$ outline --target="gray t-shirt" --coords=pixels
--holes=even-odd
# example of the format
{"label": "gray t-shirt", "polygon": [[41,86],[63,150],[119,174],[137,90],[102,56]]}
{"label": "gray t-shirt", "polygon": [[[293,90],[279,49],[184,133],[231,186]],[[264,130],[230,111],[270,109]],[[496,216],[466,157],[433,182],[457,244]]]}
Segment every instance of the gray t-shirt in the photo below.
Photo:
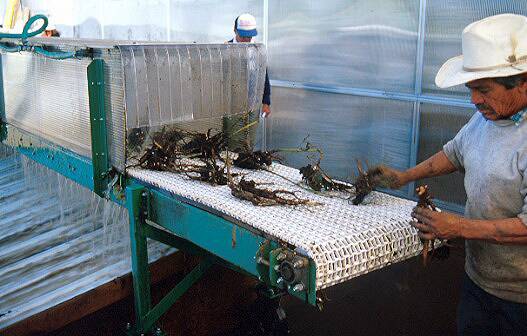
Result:
{"label": "gray t-shirt", "polygon": [[[478,111],[452,140],[447,143],[443,149],[448,158],[460,171],[465,173],[464,183],[467,195],[465,217],[473,219],[501,219],[518,217],[523,223],[527,225],[527,119],[517,125],[511,120],[487,121]],[[485,291],[503,299],[527,304],[527,245],[502,245],[480,240],[467,240],[465,269],[469,277]]]}

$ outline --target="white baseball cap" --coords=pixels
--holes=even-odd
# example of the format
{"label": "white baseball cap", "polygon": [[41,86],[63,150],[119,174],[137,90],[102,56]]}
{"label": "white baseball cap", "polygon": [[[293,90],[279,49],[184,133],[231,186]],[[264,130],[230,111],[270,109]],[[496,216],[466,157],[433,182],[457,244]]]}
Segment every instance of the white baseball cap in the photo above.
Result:
{"label": "white baseball cap", "polygon": [[250,14],[246,13],[237,17],[235,21],[235,28],[237,33],[242,37],[253,37],[257,35],[256,22],[256,21],[255,17]]}

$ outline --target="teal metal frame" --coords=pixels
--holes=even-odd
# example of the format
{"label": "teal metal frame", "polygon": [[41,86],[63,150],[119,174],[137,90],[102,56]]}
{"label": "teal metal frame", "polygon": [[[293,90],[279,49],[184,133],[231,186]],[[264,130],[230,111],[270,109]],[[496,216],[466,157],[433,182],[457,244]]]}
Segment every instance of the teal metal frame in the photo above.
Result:
{"label": "teal metal frame", "polygon": [[[126,189],[126,205],[129,213],[132,257],[132,269],[134,285],[136,324],[135,328],[129,330],[129,334],[136,335],[152,330],[156,321],[189,289],[191,285],[197,281],[213,263],[226,264],[230,268],[257,278],[272,289],[271,294],[281,293],[280,286],[273,279],[277,279],[276,270],[272,266],[278,264],[275,257],[280,251],[288,248],[276,241],[270,240],[262,234],[184,202],[176,197],[153,187],[133,181]],[[147,237],[189,253],[202,256],[202,261],[166,296],[155,306],[151,307],[147,247]],[[313,305],[317,305],[316,290],[315,263],[309,259],[308,273],[309,279],[308,289],[297,293],[291,288],[286,288],[282,293],[287,292]]]}
{"label": "teal metal frame", "polygon": [[6,130],[7,124],[4,122],[6,121],[5,106],[4,94],[3,79],[3,62],[2,64],[3,59],[1,53],[0,55],[0,142],[5,140],[7,136],[7,128]]}
{"label": "teal metal frame", "polygon": [[[132,268],[136,325],[127,330],[128,335],[140,335],[153,331],[158,320],[215,262],[235,270],[255,277],[267,285],[272,296],[281,295],[287,292],[313,305],[317,305],[316,288],[316,269],[313,260],[305,258],[308,262],[306,269],[307,284],[305,290],[296,291],[290,286],[284,287],[277,283],[278,275],[275,266],[280,263],[276,258],[280,251],[288,251],[294,253],[286,244],[235,221],[213,213],[187,200],[131,178],[125,178],[125,203],[113,195],[109,181],[110,166],[108,156],[104,86],[104,61],[95,58],[87,68],[87,76],[89,92],[92,156],[91,160],[43,140],[4,122],[0,124],[3,133],[2,142],[15,148],[22,154],[67,177],[102,196],[108,198],[126,207],[129,213]],[[152,306],[147,246],[147,237],[176,248],[185,252],[201,256],[201,262],[156,305]],[[0,102],[3,102],[3,81],[0,82]],[[2,120],[6,121],[3,103],[0,107]],[[162,331],[157,328],[156,335],[163,335]]]}
{"label": "teal metal frame", "polygon": [[108,186],[109,181],[108,177],[110,172],[109,167],[108,144],[106,126],[105,95],[104,66],[104,61],[101,59],[94,59],[87,68],[89,104],[90,110],[91,144],[93,165],[93,178],[94,182],[93,191],[100,196],[104,198],[104,193]]}

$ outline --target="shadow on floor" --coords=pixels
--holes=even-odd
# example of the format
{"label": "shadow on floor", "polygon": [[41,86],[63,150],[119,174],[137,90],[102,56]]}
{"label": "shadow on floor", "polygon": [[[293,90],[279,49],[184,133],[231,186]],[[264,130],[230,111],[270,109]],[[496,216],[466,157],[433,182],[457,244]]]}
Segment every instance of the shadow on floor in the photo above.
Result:
{"label": "shadow on floor", "polygon": [[[289,296],[282,298],[281,305],[286,313],[290,335],[314,336],[349,335],[418,336],[455,335],[455,314],[463,270],[463,242],[455,242],[449,260],[435,261],[425,268],[418,257],[359,277],[325,290],[327,299],[323,312]],[[258,326],[250,312],[256,298],[254,287],[257,281],[218,266],[211,268],[203,279],[199,282],[162,318],[159,325],[169,336],[234,335],[257,335]],[[122,335],[127,322],[133,322],[133,299],[129,297],[48,335],[53,336],[71,336],[75,335],[90,336]],[[153,288],[154,300],[158,300],[174,286],[182,276],[171,277]],[[264,320],[266,314],[274,312],[274,307],[265,305],[260,320]],[[251,324],[256,326],[252,332],[245,328]]]}

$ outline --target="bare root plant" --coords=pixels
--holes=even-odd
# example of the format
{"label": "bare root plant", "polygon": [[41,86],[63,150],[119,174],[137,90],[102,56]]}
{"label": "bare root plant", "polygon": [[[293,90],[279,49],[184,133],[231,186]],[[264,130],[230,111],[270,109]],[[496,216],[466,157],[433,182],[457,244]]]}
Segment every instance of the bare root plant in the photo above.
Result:
{"label": "bare root plant", "polygon": [[295,191],[281,189],[269,190],[271,189],[262,188],[263,183],[258,183],[252,180],[246,180],[244,175],[237,183],[231,174],[230,169],[231,164],[229,156],[228,154],[226,160],[228,182],[228,186],[230,187],[232,195],[240,199],[250,201],[253,205],[260,206],[287,205],[309,205],[307,206],[321,205],[321,203],[315,202],[308,199],[303,199],[297,196]]}
{"label": "bare root plant", "polygon": [[[428,185],[424,185],[416,188],[416,192],[418,196],[418,200],[417,207],[425,208],[434,211],[438,211],[435,205],[429,192]],[[422,253],[423,264],[426,266],[428,263],[429,255],[434,253],[435,240],[427,240],[421,239],[423,246]]]}

